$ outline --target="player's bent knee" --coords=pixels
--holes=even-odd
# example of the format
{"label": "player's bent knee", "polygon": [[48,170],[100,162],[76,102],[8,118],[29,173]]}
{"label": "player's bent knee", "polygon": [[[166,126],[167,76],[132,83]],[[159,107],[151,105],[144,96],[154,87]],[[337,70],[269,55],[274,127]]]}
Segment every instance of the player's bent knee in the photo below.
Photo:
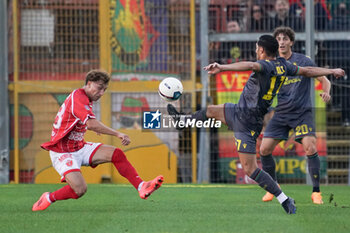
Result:
{"label": "player's bent knee", "polygon": [[317,151],[316,145],[310,144],[312,145],[308,145],[305,149],[306,155],[312,155],[316,153]]}
{"label": "player's bent knee", "polygon": [[266,156],[267,155],[272,154],[273,150],[272,150],[268,147],[263,146],[261,147],[260,148],[260,153],[262,156]]}
{"label": "player's bent knee", "polygon": [[77,199],[83,196],[87,191],[87,185],[81,185],[83,186],[78,186],[80,187],[75,188],[74,192],[78,195],[77,196],[75,199]]}
{"label": "player's bent knee", "polygon": [[242,166],[244,171],[246,175],[251,176],[256,169],[257,169],[257,165],[252,164],[248,163],[243,163]]}

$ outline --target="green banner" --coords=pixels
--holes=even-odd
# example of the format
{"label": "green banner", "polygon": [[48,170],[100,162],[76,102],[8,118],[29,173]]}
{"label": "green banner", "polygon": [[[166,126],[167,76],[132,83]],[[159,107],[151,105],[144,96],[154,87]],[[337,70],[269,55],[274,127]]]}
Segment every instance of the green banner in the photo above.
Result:
{"label": "green banner", "polygon": [[[300,180],[301,179],[306,179],[306,166],[307,164],[306,157],[298,156],[289,157],[275,156],[274,158],[276,162],[276,173],[278,179],[289,179],[291,180],[296,179]],[[221,179],[226,182],[235,183],[238,177],[236,175],[240,176],[244,173],[239,169],[243,169],[241,167],[237,167],[238,162],[238,158],[219,158],[218,163],[218,167],[221,175]],[[327,162],[326,157],[320,156],[321,169],[320,170],[320,178],[326,178],[327,172]]]}

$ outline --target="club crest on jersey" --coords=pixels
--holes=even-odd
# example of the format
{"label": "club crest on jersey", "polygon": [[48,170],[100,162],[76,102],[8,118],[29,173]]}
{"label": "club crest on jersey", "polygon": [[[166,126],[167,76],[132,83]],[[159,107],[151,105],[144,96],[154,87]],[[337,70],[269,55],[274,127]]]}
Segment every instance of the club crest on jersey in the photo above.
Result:
{"label": "club crest on jersey", "polygon": [[71,167],[73,165],[73,161],[72,160],[68,160],[66,163],[67,166]]}

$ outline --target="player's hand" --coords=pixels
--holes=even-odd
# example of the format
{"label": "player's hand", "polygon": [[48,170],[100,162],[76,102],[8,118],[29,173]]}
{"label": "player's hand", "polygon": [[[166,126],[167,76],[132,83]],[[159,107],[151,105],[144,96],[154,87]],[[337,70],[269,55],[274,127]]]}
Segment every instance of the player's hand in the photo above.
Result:
{"label": "player's hand", "polygon": [[220,64],[216,63],[212,63],[208,65],[203,68],[206,72],[207,70],[209,74],[216,74],[222,71],[222,68]]}
{"label": "player's hand", "polygon": [[119,132],[119,135],[118,136],[121,140],[122,145],[123,145],[125,146],[130,144],[130,139],[128,135],[124,134]]}
{"label": "player's hand", "polygon": [[320,94],[320,96],[324,102],[328,103],[331,99],[331,97],[329,93],[325,92],[324,92]]}
{"label": "player's hand", "polygon": [[333,69],[333,75],[337,78],[339,78],[345,76],[345,71],[343,69],[337,68],[338,69]]}

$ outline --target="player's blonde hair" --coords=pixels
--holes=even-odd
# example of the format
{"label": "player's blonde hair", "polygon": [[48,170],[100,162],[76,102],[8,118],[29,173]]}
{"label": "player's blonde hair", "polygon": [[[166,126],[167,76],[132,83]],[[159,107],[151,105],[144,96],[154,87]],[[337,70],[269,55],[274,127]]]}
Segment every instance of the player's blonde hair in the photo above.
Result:
{"label": "player's blonde hair", "polygon": [[98,69],[94,69],[90,71],[86,74],[85,84],[87,84],[89,80],[90,81],[95,82],[99,81],[103,81],[104,84],[108,84],[110,80],[110,74],[103,70]]}

